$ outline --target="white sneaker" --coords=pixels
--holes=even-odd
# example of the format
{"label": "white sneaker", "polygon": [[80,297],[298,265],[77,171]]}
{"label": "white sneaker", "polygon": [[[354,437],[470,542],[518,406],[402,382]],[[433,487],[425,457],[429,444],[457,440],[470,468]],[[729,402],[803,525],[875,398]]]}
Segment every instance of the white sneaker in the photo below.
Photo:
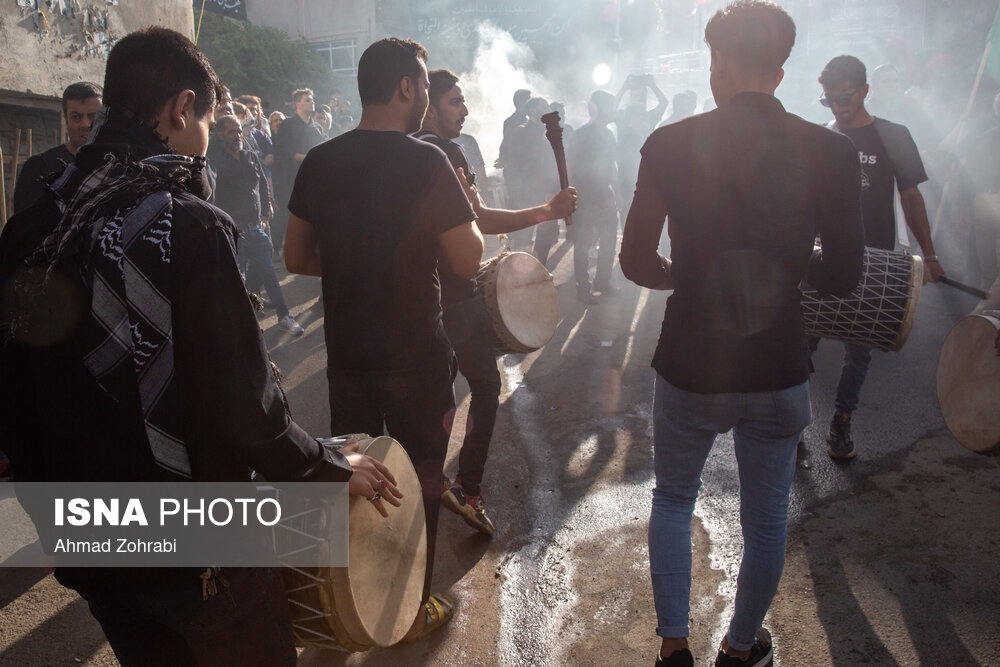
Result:
{"label": "white sneaker", "polygon": [[287,315],[278,320],[278,326],[285,331],[291,333],[292,335],[299,336],[303,334],[304,330],[291,315]]}

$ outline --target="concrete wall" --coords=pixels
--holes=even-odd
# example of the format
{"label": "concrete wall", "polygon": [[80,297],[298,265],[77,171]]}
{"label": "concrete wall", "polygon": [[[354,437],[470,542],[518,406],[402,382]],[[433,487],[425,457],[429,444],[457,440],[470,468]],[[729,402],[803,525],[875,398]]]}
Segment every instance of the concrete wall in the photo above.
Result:
{"label": "concrete wall", "polygon": [[374,29],[376,0],[247,0],[247,17],[250,23],[257,25],[270,26],[281,30],[294,39],[301,39],[311,42],[329,38],[357,39],[360,47],[366,46]]}
{"label": "concrete wall", "polygon": [[38,153],[65,141],[61,127],[61,95],[64,88],[74,82],[84,80],[102,84],[108,51],[117,39],[143,26],[153,24],[171,28],[190,37],[194,34],[192,0],[117,0],[117,4],[109,4],[108,0],[53,0],[54,9],[34,12],[34,0],[4,0],[0,5],[0,113],[0,148],[3,152],[4,190],[9,198],[12,187],[13,148],[17,128],[22,130],[19,166],[27,157],[26,129],[32,128],[32,153]]}
{"label": "concrete wall", "polygon": [[[154,24],[171,28],[188,36],[194,37],[192,0],[118,0],[118,5],[82,0],[61,0],[55,5],[64,6],[72,2],[82,10],[70,15],[42,10],[43,21],[32,11],[19,7],[19,0],[9,0],[0,4],[0,41],[4,46],[0,59],[0,90],[30,92],[38,95],[59,97],[68,84],[82,79],[102,83],[107,51],[116,39],[145,25]],[[91,8],[96,19],[84,24]]]}

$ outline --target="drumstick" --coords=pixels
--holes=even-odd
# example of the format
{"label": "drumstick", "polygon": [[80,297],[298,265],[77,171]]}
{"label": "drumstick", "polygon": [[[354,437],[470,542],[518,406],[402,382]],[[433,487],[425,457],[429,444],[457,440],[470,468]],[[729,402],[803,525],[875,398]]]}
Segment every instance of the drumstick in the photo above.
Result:
{"label": "drumstick", "polygon": [[938,280],[938,282],[981,299],[987,299],[990,297],[990,293],[975,287],[968,285],[947,277],[948,276],[941,276]]}
{"label": "drumstick", "polygon": [[[556,110],[542,115],[541,120],[544,124],[546,128],[546,136],[551,146],[554,153],[560,182],[560,188],[563,189],[569,187],[568,175],[564,148],[562,139],[563,131],[559,123],[561,118]],[[565,221],[567,226],[572,225],[572,219],[571,215],[567,215]]]}

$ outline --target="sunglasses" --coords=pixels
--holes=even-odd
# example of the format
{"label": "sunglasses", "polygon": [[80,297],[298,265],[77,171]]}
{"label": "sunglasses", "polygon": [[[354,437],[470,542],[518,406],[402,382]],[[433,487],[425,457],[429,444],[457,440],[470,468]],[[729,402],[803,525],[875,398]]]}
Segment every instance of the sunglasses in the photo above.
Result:
{"label": "sunglasses", "polygon": [[825,94],[819,98],[819,101],[822,106],[829,108],[833,105],[842,106],[848,105],[853,97],[861,90],[859,89],[850,92],[837,95],[827,95]]}

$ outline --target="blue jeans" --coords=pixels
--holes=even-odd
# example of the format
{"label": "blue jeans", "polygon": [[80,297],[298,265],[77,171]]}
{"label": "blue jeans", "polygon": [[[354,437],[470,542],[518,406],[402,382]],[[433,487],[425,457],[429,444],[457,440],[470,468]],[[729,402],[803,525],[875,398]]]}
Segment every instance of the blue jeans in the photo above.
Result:
{"label": "blue jeans", "polygon": [[[844,357],[835,400],[835,409],[837,413],[851,414],[857,408],[860,398],[860,392],[866,377],[872,357],[873,349],[849,343],[844,343]],[[811,352],[815,352],[821,339],[814,337],[810,337],[809,342]]]}
{"label": "blue jeans", "polygon": [[734,613],[728,629],[728,644],[737,651],[751,648],[780,580],[784,561],[789,491],[795,471],[796,450],[800,435],[811,419],[808,382],[787,389],[770,392],[716,394],[699,394],[681,390],[656,376],[653,408],[655,485],[649,529],[650,568],[658,623],[657,634],[662,637],[687,637],[692,564],[691,521],[701,482],[701,472],[717,435],[733,429],[740,484],[740,516],[744,546],[738,579]]}
{"label": "blue jeans", "polygon": [[248,230],[238,244],[238,257],[241,271],[244,275],[248,290],[257,293],[262,285],[275,308],[278,319],[285,318],[289,313],[275,270],[272,258],[272,245],[270,237],[258,226]]}

